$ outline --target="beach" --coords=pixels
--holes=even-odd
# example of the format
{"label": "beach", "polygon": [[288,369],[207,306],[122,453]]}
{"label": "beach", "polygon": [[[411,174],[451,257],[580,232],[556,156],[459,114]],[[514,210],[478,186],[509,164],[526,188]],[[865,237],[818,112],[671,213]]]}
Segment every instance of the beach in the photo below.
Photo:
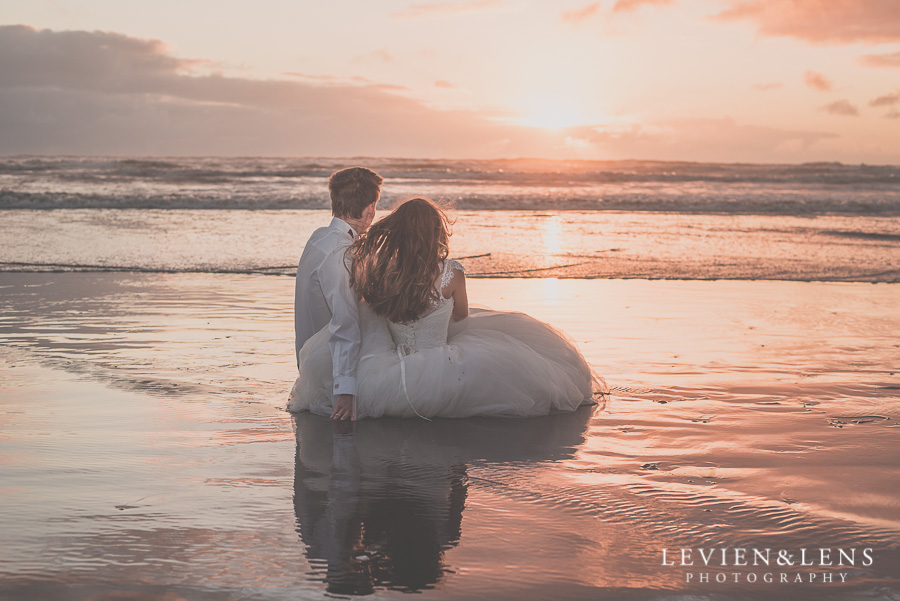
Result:
{"label": "beach", "polygon": [[471,305],[531,314],[570,335],[612,393],[573,413],[532,419],[364,420],[348,426],[284,410],[297,372],[293,344],[293,298],[295,265],[311,232],[331,220],[324,197],[328,174],[346,159],[284,159],[12,157],[0,161],[0,391],[3,427],[0,436],[0,600],[103,600],[393,598],[412,591],[430,599],[894,599],[900,592],[898,493],[900,465],[900,189],[897,168],[831,164],[777,165],[629,162],[361,160],[386,176],[379,216],[409,194],[426,193],[452,208],[451,256],[465,265]]}
{"label": "beach", "polygon": [[[569,415],[523,420],[369,420],[344,429],[314,416],[283,411],[295,373],[292,344],[292,277],[254,274],[95,272],[0,273],[3,433],[0,440],[4,531],[0,591],[2,599],[282,599],[370,593],[383,598],[417,590],[434,599],[485,598],[658,599],[694,595],[717,599],[772,598],[847,599],[893,598],[898,592],[897,510],[900,295],[896,284],[774,281],[719,281],[522,278],[471,278],[470,302],[503,310],[523,310],[569,333],[613,390],[609,400]],[[701,568],[697,549],[772,549],[771,565],[734,566],[732,557]],[[855,553],[853,566],[820,566],[822,548]],[[804,548],[815,565],[776,565],[777,549],[798,556]],[[681,549],[693,549],[693,566],[681,566]]]}

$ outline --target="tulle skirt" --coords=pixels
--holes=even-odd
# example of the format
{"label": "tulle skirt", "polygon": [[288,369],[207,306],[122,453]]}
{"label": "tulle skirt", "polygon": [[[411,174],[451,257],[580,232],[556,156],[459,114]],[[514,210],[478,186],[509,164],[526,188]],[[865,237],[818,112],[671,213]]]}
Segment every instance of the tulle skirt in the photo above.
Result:
{"label": "tulle skirt", "polygon": [[[529,417],[573,410],[584,404],[593,403],[594,394],[606,391],[605,383],[593,373],[582,355],[565,335],[550,326],[523,313],[473,309],[467,319],[450,324],[447,345],[421,350],[405,355],[399,353],[384,320],[362,304],[360,313],[362,340],[357,376],[358,392],[357,398],[358,418],[381,417],[460,417],[483,416]],[[288,406],[289,411],[308,410],[319,415],[330,415],[334,406],[332,370],[327,328],[323,328],[304,345],[300,353],[300,374],[292,390]]]}

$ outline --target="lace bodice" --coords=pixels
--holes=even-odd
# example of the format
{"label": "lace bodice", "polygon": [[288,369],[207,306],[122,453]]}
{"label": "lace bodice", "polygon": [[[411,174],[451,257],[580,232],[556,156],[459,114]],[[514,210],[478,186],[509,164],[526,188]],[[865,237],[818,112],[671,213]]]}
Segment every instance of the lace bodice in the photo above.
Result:
{"label": "lace bodice", "polygon": [[448,329],[453,307],[453,299],[444,299],[438,305],[436,309],[424,317],[412,322],[404,324],[392,322],[388,322],[390,333],[401,354],[408,355],[419,350],[443,346],[447,343]]}
{"label": "lace bodice", "polygon": [[420,350],[442,346],[447,343],[448,329],[454,304],[452,298],[447,299],[441,295],[440,290],[448,285],[453,276],[452,270],[464,271],[463,266],[453,259],[445,262],[440,281],[435,284],[438,289],[439,298],[433,310],[417,320],[407,323],[387,322],[390,332],[399,352],[404,356]]}

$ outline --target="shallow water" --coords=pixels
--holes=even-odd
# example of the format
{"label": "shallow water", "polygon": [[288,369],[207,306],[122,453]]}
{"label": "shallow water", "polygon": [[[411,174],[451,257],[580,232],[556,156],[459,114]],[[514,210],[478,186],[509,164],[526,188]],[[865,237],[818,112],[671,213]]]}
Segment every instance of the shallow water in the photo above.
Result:
{"label": "shallow water", "polygon": [[[282,410],[295,370],[291,345],[292,278],[234,274],[4,273],[0,275],[0,420],[0,514],[5,540],[0,550],[0,598],[87,599],[99,598],[276,599],[418,591],[430,598],[609,599],[710,598],[895,598],[900,592],[898,498],[900,394],[900,296],[896,284],[700,281],[472,279],[469,298],[499,310],[522,309],[570,333],[614,390],[605,406],[534,420],[371,420],[345,429],[306,413],[293,417]],[[727,575],[728,583],[699,583],[701,568],[662,565],[662,550],[714,548],[857,550],[855,567],[714,566],[704,572]],[[847,582],[821,583],[827,572],[846,574]],[[862,565],[861,552],[872,548],[873,565]],[[805,582],[778,583],[781,572]]]}
{"label": "shallow water", "polygon": [[[883,216],[835,215],[798,216],[778,215],[643,213],[572,211],[556,213],[532,211],[455,211],[451,255],[462,260],[471,277],[491,277],[697,279],[757,279],[811,281],[900,282],[900,219]],[[85,271],[230,272],[293,275],[304,244],[314,229],[328,223],[331,215],[325,210],[186,210],[68,209],[47,211],[0,210],[0,271]]]}

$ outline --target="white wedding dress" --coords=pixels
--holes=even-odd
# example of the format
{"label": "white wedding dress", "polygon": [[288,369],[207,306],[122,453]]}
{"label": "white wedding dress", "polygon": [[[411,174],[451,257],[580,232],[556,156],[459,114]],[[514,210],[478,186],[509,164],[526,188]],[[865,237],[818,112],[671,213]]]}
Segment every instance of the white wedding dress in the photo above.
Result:
{"label": "white wedding dress", "polygon": [[[563,334],[550,326],[523,313],[473,309],[466,319],[450,323],[454,300],[441,297],[430,313],[411,323],[395,323],[377,316],[364,302],[360,302],[361,348],[357,374],[358,392],[358,418],[389,416],[400,417],[456,417],[489,416],[530,417],[571,410],[593,401],[593,393],[606,391],[603,381],[593,375],[583,356]],[[326,326],[307,341],[300,352],[300,374],[292,390],[288,406],[289,411],[307,411],[330,416],[334,403],[331,359]],[[463,270],[458,262],[450,260],[445,264],[438,290],[448,285],[453,269]]]}

